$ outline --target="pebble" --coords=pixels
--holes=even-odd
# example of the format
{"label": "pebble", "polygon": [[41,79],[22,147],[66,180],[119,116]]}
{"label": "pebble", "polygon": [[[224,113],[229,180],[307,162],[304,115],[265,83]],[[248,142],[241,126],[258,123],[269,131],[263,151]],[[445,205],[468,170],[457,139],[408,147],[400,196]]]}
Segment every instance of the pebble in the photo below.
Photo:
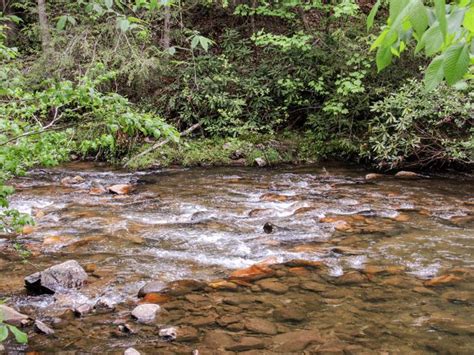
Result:
{"label": "pebble", "polygon": [[161,310],[160,306],[155,304],[142,304],[134,308],[131,314],[139,323],[150,323],[154,321],[157,313]]}
{"label": "pebble", "polygon": [[48,335],[52,335],[56,332],[54,330],[41,321],[40,320],[36,320],[34,324],[34,327],[37,332],[43,334]]}
{"label": "pebble", "polygon": [[124,351],[124,355],[140,355],[140,351],[139,353],[136,349],[132,348],[129,348]]}
{"label": "pebble", "polygon": [[159,330],[159,337],[166,341],[172,341],[176,340],[177,336],[177,332],[176,328],[172,327],[168,327],[170,328],[164,328]]}

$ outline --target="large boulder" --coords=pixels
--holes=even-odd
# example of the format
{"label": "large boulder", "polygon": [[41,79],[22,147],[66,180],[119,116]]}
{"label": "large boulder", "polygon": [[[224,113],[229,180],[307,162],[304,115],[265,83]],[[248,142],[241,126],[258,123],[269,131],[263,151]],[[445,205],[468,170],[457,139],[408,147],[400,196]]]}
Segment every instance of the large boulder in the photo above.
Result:
{"label": "large boulder", "polygon": [[59,291],[81,287],[87,280],[88,276],[84,269],[80,266],[78,262],[74,260],[70,260],[60,264],[55,265],[40,272],[37,272],[25,278],[25,287],[30,291],[36,294],[53,294]]}

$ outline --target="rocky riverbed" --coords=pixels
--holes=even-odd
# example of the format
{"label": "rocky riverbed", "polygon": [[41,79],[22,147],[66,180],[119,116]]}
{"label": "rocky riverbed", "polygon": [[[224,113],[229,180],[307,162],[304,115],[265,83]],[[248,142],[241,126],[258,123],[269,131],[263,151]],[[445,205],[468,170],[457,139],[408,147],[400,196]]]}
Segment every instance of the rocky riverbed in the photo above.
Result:
{"label": "rocky riverbed", "polygon": [[363,170],[337,166],[255,170],[250,169],[176,170],[132,174],[96,166],[81,165],[46,171],[35,171],[25,178],[14,181],[18,191],[12,205],[37,216],[37,225],[15,238],[0,236],[0,298],[7,298],[8,315],[29,334],[29,345],[21,346],[10,339],[3,345],[7,353],[68,351],[85,353],[114,352],[120,354],[131,347],[142,353],[400,353],[471,353],[474,346],[474,328],[473,187],[471,176],[390,176],[368,175]]}

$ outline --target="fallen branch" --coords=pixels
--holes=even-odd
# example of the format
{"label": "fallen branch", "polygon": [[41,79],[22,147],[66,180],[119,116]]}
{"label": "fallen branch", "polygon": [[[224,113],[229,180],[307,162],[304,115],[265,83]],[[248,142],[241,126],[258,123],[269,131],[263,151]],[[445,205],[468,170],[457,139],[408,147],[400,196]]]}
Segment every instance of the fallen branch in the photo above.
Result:
{"label": "fallen branch", "polygon": [[[133,161],[149,153],[166,144],[170,141],[170,137],[166,139],[158,142],[149,148],[129,159],[124,165],[124,167],[126,167]],[[189,134],[201,126],[201,123],[197,123],[195,124],[184,131],[180,133],[180,137],[183,137]]]}

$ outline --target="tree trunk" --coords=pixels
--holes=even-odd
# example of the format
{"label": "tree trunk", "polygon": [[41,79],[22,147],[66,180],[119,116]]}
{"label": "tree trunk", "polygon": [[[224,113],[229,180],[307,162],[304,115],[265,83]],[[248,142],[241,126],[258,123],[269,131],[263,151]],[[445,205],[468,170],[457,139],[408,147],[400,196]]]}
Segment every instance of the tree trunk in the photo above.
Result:
{"label": "tree trunk", "polygon": [[171,20],[171,9],[169,5],[165,5],[164,8],[164,21],[161,42],[162,47],[166,50],[170,48],[170,40]]}
{"label": "tree trunk", "polygon": [[42,48],[43,49],[43,53],[48,53],[51,48],[51,37],[50,35],[48,22],[46,10],[45,0],[38,0],[38,11],[40,31]]}

